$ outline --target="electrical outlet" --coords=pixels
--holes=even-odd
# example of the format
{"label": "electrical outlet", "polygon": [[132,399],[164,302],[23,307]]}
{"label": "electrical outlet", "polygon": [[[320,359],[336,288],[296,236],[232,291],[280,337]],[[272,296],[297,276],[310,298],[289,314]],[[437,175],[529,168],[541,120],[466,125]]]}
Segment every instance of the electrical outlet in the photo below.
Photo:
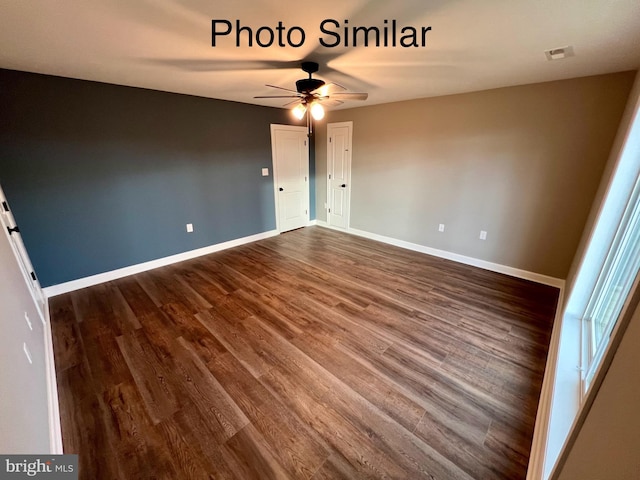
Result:
{"label": "electrical outlet", "polygon": [[267,168],[262,168],[262,176],[268,176],[269,174],[269,169]]}
{"label": "electrical outlet", "polygon": [[186,230],[188,233],[192,233],[194,230],[193,224],[189,223],[187,224],[186,225]]}
{"label": "electrical outlet", "polygon": [[486,240],[487,238],[487,232],[481,229],[479,238],[482,240]]}
{"label": "electrical outlet", "polygon": [[439,224],[438,229],[439,232],[444,232],[445,230],[445,225],[443,224]]}

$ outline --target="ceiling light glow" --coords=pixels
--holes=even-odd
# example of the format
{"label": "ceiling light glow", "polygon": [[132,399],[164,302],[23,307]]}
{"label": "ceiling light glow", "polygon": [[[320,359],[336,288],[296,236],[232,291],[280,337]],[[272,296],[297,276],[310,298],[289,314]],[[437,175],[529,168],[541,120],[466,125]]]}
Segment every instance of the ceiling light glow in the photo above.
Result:
{"label": "ceiling light glow", "polygon": [[315,120],[320,120],[325,117],[324,116],[325,114],[324,109],[321,104],[317,103],[313,103],[311,107],[311,111],[310,109],[311,114]]}
{"label": "ceiling light glow", "polygon": [[305,114],[307,109],[305,105],[302,104],[298,104],[295,108],[292,109],[292,112],[295,117],[300,120],[304,117]]}

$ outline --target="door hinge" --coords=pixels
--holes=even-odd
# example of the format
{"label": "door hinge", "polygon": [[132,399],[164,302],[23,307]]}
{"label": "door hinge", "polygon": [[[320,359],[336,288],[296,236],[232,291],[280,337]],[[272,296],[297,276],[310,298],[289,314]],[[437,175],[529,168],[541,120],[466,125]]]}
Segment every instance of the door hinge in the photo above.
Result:
{"label": "door hinge", "polygon": [[307,145],[307,141],[305,139],[304,143],[305,147]]}
{"label": "door hinge", "polygon": [[20,233],[20,230],[18,226],[16,225],[15,227],[11,228],[7,226],[7,229],[10,235],[11,235],[15,232],[16,233]]}
{"label": "door hinge", "polygon": [[328,207],[328,212],[331,213],[331,209],[329,208]]}
{"label": "door hinge", "polygon": [[305,210],[305,215],[309,214],[308,213],[308,210]]}
{"label": "door hinge", "polygon": [[305,182],[307,182],[307,176],[305,176],[304,179]]}
{"label": "door hinge", "polygon": [[331,180],[331,174],[328,175],[329,180]]}
{"label": "door hinge", "polygon": [[329,137],[329,142],[332,143],[332,137]]}
{"label": "door hinge", "polygon": [[3,201],[2,204],[2,206],[5,212],[9,212],[10,210],[6,201]]}
{"label": "door hinge", "polygon": [[36,282],[37,278],[35,274],[35,272],[32,271],[30,274],[31,277],[34,282],[35,280]]}

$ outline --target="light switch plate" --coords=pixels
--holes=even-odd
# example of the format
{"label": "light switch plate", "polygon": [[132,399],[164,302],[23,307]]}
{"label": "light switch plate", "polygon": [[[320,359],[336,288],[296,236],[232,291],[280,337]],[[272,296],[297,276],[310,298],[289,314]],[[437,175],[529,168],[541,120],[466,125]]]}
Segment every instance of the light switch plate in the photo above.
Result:
{"label": "light switch plate", "polygon": [[262,168],[262,176],[268,176],[269,174],[269,169],[267,168]]}
{"label": "light switch plate", "polygon": [[193,224],[189,223],[187,224],[186,225],[186,230],[189,234],[190,233],[194,231]]}

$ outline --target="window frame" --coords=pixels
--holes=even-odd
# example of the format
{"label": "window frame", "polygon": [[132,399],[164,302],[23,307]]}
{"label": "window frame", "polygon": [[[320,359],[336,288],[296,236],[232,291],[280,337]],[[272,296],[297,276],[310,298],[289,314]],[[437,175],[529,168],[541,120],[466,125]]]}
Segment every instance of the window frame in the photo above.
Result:
{"label": "window frame", "polygon": [[[640,269],[640,174],[636,179],[619,224],[617,228],[593,289],[586,304],[582,317],[581,340],[581,398],[585,397],[606,351],[613,331],[620,318],[631,289]],[[606,313],[606,309],[611,309],[609,320],[599,338],[596,331],[598,317]],[[612,295],[611,289],[620,287],[619,291]],[[618,278],[618,274],[623,274],[622,279]]]}

